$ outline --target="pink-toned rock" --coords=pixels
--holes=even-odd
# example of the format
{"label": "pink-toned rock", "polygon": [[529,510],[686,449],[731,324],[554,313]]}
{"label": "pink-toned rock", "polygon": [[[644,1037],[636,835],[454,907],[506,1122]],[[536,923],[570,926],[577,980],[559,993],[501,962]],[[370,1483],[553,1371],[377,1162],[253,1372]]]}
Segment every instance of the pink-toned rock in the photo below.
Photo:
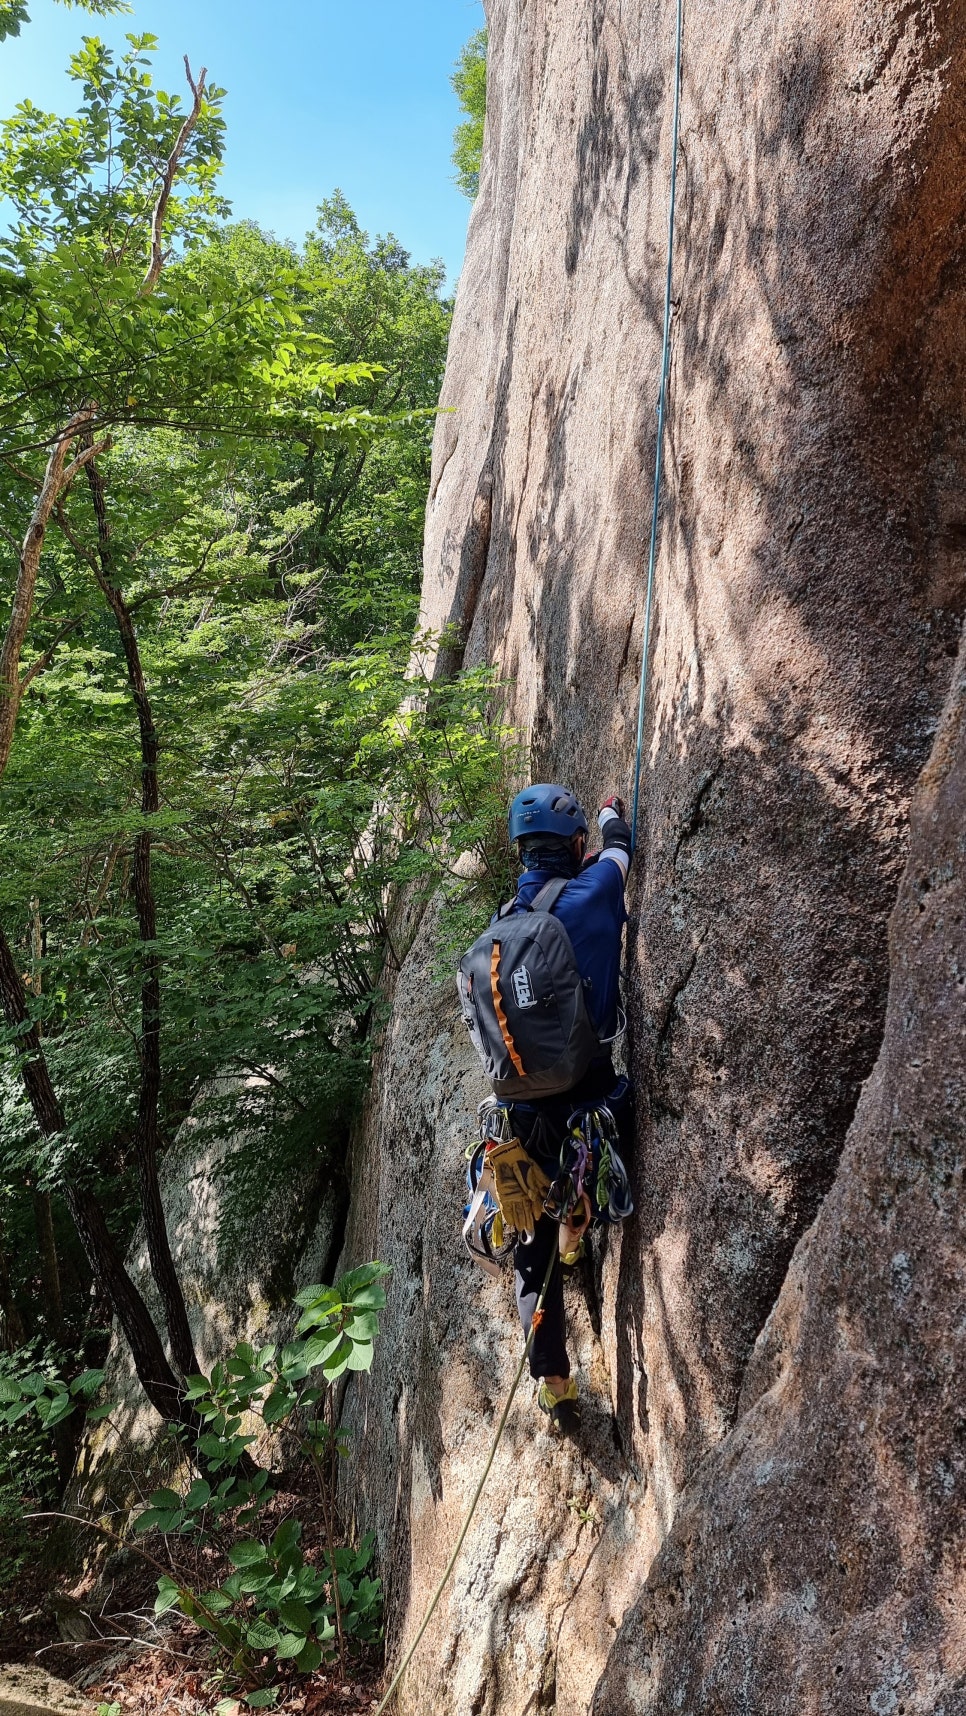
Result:
{"label": "pink-toned rock", "polygon": [[742,1710],[742,1716],[873,1712],[877,1716],[963,1716],[966,1697],[966,1109],[966,644],[944,719],[913,807],[911,851],[891,926],[891,984],[882,1049],[863,1093],[832,1190],[802,1243],[746,1373],[737,1426],[708,1460],[684,1500],[639,1601],[628,1614],[593,1704],[594,1716]]}
{"label": "pink-toned rock", "polygon": [[[636,1218],[609,1247],[586,1307],[575,1294],[575,1353],[593,1407],[582,1447],[555,1449],[520,1403],[454,1583],[405,1684],[402,1711],[514,1716],[538,1710],[845,1711],[824,1654],[836,1617],[868,1616],[869,1650],[893,1651],[893,1618],[913,1627],[914,1596],[883,1607],[911,1482],[926,1495],[932,1448],[904,1443],[910,1476],[874,1486],[861,1462],[840,1532],[807,1474],[844,1422],[873,1436],[857,1371],[846,1391],[834,1348],[820,1389],[818,1332],[801,1361],[816,1384],[813,1411],[775,1408],[794,1344],[774,1306],[811,1291],[816,1235],[848,1189],[869,1100],[839,1169],[860,1092],[880,1054],[889,980],[887,929],[907,854],[908,806],[951,680],[966,592],[966,58],[966,0],[925,7],[688,2],[670,423],[628,985],[632,1061],[640,1093]],[[631,783],[641,647],[666,214],[674,9],[626,0],[492,0],[487,149],[454,322],[427,522],[424,621],[463,628],[439,668],[491,659],[511,682],[508,711],[531,743],[535,775],[570,780],[590,802]],[[518,1344],[508,1284],[480,1284],[458,1255],[463,1150],[482,1089],[448,990],[432,983],[432,954],[421,938],[406,964],[356,1161],[350,1249],[394,1264],[386,1340],[351,1410],[363,1439],[363,1514],[377,1526],[389,1592],[392,1650],[415,1630],[482,1464]],[[840,1249],[835,1282],[814,1274],[815,1319],[835,1289],[851,1310],[840,1341],[893,1315],[879,1297],[894,1254],[914,1255],[867,1219]],[[807,1591],[783,1642],[760,1581],[831,1528],[845,1574]],[[749,1518],[740,1551],[759,1579],[746,1626],[721,1520]],[[964,1101],[962,1065],[937,1047],[927,1073],[935,1097]],[[956,1710],[955,1649],[934,1650],[937,1712]],[[760,1426],[761,1511],[756,1514],[737,1449]],[[929,1555],[954,1554],[963,1498],[954,1486]],[[801,1521],[782,1516],[778,1458],[801,1472]],[[843,1685],[885,1704],[856,1641]],[[943,1340],[952,1301],[937,1297],[930,1341]],[[927,1548],[913,1531],[902,1568]],[[935,1215],[953,1245],[952,1208]]]}

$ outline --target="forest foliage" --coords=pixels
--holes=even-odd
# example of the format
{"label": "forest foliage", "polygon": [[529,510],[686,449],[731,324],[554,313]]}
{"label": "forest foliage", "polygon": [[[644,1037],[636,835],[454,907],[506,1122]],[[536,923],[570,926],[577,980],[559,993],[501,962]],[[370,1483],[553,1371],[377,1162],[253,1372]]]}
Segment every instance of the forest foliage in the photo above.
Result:
{"label": "forest foliage", "polygon": [[452,84],[465,118],[458,125],[454,134],[453,162],[456,169],[456,182],[460,190],[473,201],[479,192],[479,179],[483,147],[486,100],[487,32],[485,28],[474,33],[463,48],[452,77]]}
{"label": "forest foliage", "polygon": [[[188,99],[157,88],[150,71],[155,38],[140,33],[120,55],[88,37],[70,65],[79,105],[66,119],[23,103],[0,128],[0,197],[10,217],[0,239],[0,845],[0,1395],[14,1411],[16,1375],[40,1377],[36,1400],[59,1400],[102,1359],[106,1324],[118,1316],[154,1404],[189,1436],[197,1422],[186,1379],[199,1371],[160,1202],[159,1167],[186,1118],[247,1141],[233,1159],[235,1204],[291,1182],[339,1181],[391,977],[430,893],[443,883],[458,912],[506,882],[505,858],[491,838],[502,808],[508,754],[486,671],[433,682],[434,641],[418,634],[420,555],[431,438],[451,315],[441,264],[417,265],[393,237],[370,239],[338,191],[320,205],[316,227],[299,248],[232,217],[217,183],[225,140],[221,90],[186,63]],[[142,1221],[166,1326],[154,1323],[122,1262],[137,1221]],[[0,39],[27,18],[20,0],[0,0]],[[71,1458],[70,1438],[55,1451],[62,1480]],[[54,1471],[47,1454],[35,1460],[39,1485]]]}

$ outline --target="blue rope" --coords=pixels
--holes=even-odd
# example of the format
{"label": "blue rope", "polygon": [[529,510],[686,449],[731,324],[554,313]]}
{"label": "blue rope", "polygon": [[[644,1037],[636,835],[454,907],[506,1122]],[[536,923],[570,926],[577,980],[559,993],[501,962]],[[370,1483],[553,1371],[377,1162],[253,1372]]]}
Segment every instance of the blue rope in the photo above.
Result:
{"label": "blue rope", "polygon": [[667,254],[660,386],[657,409],[657,430],[643,644],[639,698],[635,771],[631,827],[632,850],[636,847],[645,715],[648,680],[650,641],[657,545],[670,346],[671,301],[679,126],[684,0],[677,0],[675,75],[672,154],[669,205]]}

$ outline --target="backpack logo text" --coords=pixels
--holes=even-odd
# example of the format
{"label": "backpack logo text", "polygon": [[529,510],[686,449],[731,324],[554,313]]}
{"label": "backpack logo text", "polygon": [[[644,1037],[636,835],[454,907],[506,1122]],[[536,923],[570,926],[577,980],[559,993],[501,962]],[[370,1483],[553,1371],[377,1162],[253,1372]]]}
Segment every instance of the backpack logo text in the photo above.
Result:
{"label": "backpack logo text", "polygon": [[537,1005],[529,970],[525,965],[521,965],[511,974],[511,983],[517,1008],[524,1009]]}

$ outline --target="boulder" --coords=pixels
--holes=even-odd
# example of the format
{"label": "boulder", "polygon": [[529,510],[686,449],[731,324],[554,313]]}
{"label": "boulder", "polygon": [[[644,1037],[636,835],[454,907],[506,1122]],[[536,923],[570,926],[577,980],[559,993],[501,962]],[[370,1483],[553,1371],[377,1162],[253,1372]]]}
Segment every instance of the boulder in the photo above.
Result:
{"label": "boulder", "polygon": [[0,1716],[94,1716],[94,1706],[71,1685],[38,1668],[18,1665],[0,1666]]}

